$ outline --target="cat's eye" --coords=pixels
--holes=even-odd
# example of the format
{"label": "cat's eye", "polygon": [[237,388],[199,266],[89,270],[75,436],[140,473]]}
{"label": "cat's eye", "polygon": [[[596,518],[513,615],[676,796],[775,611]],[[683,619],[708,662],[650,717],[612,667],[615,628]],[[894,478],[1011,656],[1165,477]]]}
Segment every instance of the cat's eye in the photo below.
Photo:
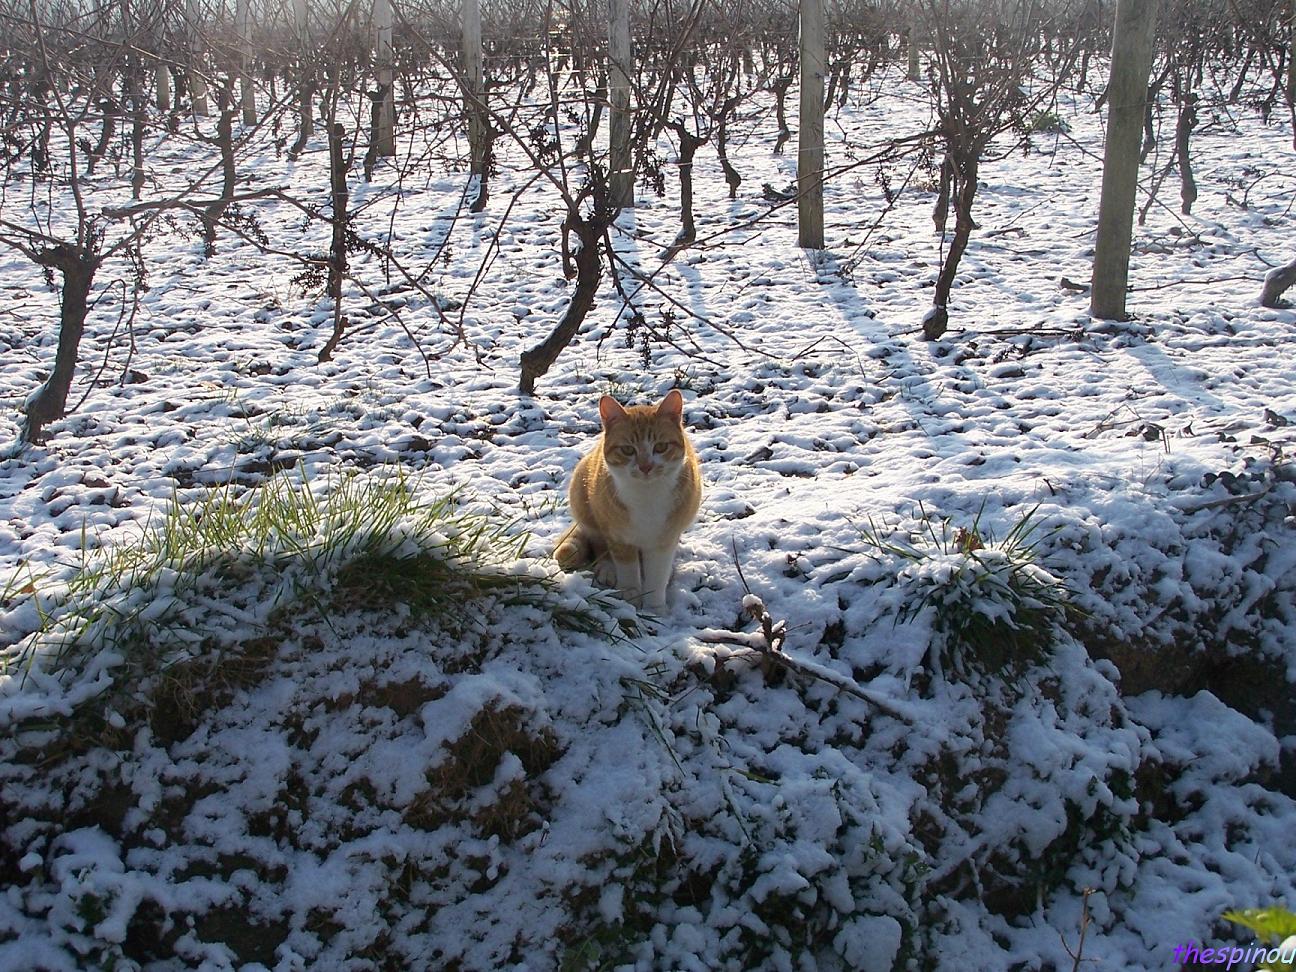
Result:
{"label": "cat's eye", "polygon": [[629,445],[617,446],[617,450],[620,455],[628,457],[633,457],[636,453],[636,447]]}
{"label": "cat's eye", "polygon": [[654,453],[660,455],[668,451],[670,447],[670,443],[657,443],[654,447]]}

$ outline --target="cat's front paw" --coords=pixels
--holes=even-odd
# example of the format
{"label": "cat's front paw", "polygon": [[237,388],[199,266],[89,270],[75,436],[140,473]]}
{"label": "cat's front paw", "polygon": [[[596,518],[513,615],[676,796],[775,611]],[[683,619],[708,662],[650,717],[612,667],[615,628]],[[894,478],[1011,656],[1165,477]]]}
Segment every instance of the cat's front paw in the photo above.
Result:
{"label": "cat's front paw", "polygon": [[595,564],[593,572],[596,581],[602,585],[609,587],[617,587],[617,576],[615,564],[608,560],[601,560]]}
{"label": "cat's front paw", "polygon": [[664,595],[649,594],[643,600],[643,608],[652,614],[661,615],[667,614],[667,602]]}
{"label": "cat's front paw", "polygon": [[563,570],[571,571],[576,569],[580,566],[581,556],[581,550],[579,545],[570,541],[565,541],[553,551],[553,558]]}

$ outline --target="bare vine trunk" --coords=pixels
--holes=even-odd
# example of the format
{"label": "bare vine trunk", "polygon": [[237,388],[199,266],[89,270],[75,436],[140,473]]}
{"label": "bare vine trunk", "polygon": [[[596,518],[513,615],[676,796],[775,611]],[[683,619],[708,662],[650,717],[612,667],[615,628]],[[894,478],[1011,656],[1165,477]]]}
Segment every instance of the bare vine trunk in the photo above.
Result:
{"label": "bare vine trunk", "polygon": [[933,220],[937,234],[944,234],[946,229],[951,198],[951,189],[953,178],[953,164],[947,152],[942,162],[939,178],[937,200],[933,210]]}
{"label": "bare vine trunk", "polygon": [[1181,211],[1183,215],[1189,215],[1198,195],[1190,158],[1190,137],[1197,123],[1196,103],[1199,97],[1191,92],[1185,92],[1179,114],[1176,129],[1176,156],[1179,168],[1181,187]]}
{"label": "bare vine trunk", "polygon": [[955,211],[955,229],[937,279],[933,300],[933,309],[923,321],[924,339],[936,340],[946,331],[948,320],[948,305],[959,264],[969,242],[971,233],[975,225],[971,214],[977,188],[979,164],[979,152],[971,152],[963,159],[946,159],[952,174],[951,201]]}
{"label": "bare vine trunk", "polygon": [[826,109],[835,103],[839,104],[844,103],[849,87],[850,65],[849,59],[839,59],[833,63],[829,76],[824,101]]}
{"label": "bare vine trunk", "polygon": [[219,115],[215,140],[221,156],[222,189],[220,198],[203,212],[204,254],[208,257],[214,256],[216,248],[216,227],[227,209],[235,191],[237,179],[233,141],[233,123],[234,113],[232,79],[218,90],[218,105]]}
{"label": "bare vine trunk", "polygon": [[706,140],[687,131],[682,122],[675,121],[667,125],[678,137],[680,146],[678,166],[680,185],[681,231],[675,242],[673,247],[681,247],[696,241],[696,229],[693,208],[693,193],[692,172],[696,151]]}
{"label": "bare vine trunk", "polygon": [[295,160],[299,157],[307,142],[314,132],[313,113],[313,102],[316,91],[316,84],[312,71],[302,82],[299,91],[298,118],[298,134],[296,140],[289,150],[289,158]]}
{"label": "bare vine trunk", "polygon": [[1148,156],[1156,145],[1155,118],[1158,87],[1154,85],[1149,88],[1145,104],[1143,126],[1143,139],[1140,154],[1140,163],[1145,162]]}
{"label": "bare vine trunk", "polygon": [[104,98],[99,102],[98,106],[103,115],[100,139],[88,154],[86,170],[86,175],[92,175],[97,165],[102,159],[106,153],[109,145],[116,134],[116,115],[119,109],[117,104],[112,98]]}
{"label": "bare vine trunk", "polygon": [[1284,306],[1280,295],[1296,283],[1296,258],[1288,264],[1272,270],[1266,275],[1260,301],[1263,307],[1276,308]]}
{"label": "bare vine trunk", "polygon": [[603,235],[610,221],[595,215],[587,219],[576,213],[569,213],[563,233],[574,233],[579,243],[579,248],[574,256],[575,290],[563,316],[549,336],[540,344],[522,353],[519,391],[526,395],[534,394],[535,381],[546,374],[561,353],[572,341],[593,305],[602,273],[600,249]]}
{"label": "bare vine trunk", "polygon": [[98,254],[66,243],[59,243],[40,252],[37,261],[40,265],[60,272],[63,282],[60,306],[60,328],[54,368],[49,379],[28,401],[22,437],[27,443],[43,442],[45,426],[65,416],[68,396],[75,370],[88,307],[88,298],[101,258]]}
{"label": "bare vine trunk", "polygon": [[345,131],[341,123],[333,123],[328,132],[330,167],[332,222],[332,234],[328,272],[328,293],[333,302],[333,332],[318,354],[318,361],[322,363],[330,360],[333,352],[342,339],[347,320],[342,313],[342,294],[347,265],[346,242],[349,199],[346,162],[343,151]]}
{"label": "bare vine trunk", "polygon": [[[38,135],[31,149],[31,164],[34,172],[44,174],[50,167],[50,143],[53,122],[51,114],[47,109],[43,114]],[[50,104],[50,86],[46,79],[42,78],[33,83],[33,92],[39,104],[46,105]]]}
{"label": "bare vine trunk", "polygon": [[716,132],[716,144],[717,154],[721,164],[726,183],[729,189],[729,199],[736,199],[736,193],[742,181],[742,176],[732,165],[727,152],[727,120],[737,103],[736,99],[728,99],[722,109]]}
{"label": "bare vine trunk", "polygon": [[131,131],[132,171],[131,177],[132,198],[136,200],[141,199],[146,177],[144,162],[144,141],[146,117],[144,100],[145,98],[141,67],[136,63],[130,71]]}
{"label": "bare vine trunk", "polygon": [[790,74],[778,78],[771,86],[776,96],[775,107],[776,122],[779,131],[773,151],[773,155],[782,155],[786,144],[790,140],[791,132],[787,123],[786,106],[786,98],[794,77]]}
{"label": "bare vine trunk", "polygon": [[603,105],[608,99],[607,76],[605,72],[599,75],[598,83],[594,95],[594,107],[587,131],[578,138],[575,145],[575,152],[580,159],[587,159],[591,153],[593,144],[600,126],[603,112]]}

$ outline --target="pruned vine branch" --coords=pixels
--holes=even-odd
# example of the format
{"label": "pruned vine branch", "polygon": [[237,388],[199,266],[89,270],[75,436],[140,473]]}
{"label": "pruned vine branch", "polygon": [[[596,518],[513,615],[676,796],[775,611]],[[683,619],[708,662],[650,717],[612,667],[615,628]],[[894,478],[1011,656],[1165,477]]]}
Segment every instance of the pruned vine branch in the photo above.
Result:
{"label": "pruned vine branch", "polygon": [[757,631],[745,632],[722,629],[704,629],[696,635],[703,642],[735,645],[750,650],[765,663],[772,664],[804,677],[824,682],[839,690],[862,700],[898,720],[908,723],[917,721],[915,715],[878,693],[861,686],[851,678],[820,664],[788,654],[784,649],[787,636],[787,620],[775,620],[757,594],[747,593],[743,599],[743,610],[760,626]]}

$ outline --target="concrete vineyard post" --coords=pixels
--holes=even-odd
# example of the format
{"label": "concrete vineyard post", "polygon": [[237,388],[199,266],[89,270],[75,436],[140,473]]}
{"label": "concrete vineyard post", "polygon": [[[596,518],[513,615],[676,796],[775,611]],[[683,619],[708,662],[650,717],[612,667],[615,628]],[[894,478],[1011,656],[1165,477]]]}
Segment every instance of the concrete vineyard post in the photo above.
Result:
{"label": "concrete vineyard post", "polygon": [[824,0],[800,0],[800,81],[799,134],[797,172],[798,206],[798,243],[803,248],[820,249],[824,247],[823,175],[824,163],[824,91],[825,57],[825,23]]}
{"label": "concrete vineyard post", "polygon": [[610,106],[609,119],[609,161],[610,203],[613,208],[633,207],[634,168],[630,155],[630,129],[631,125],[630,102],[631,43],[630,36],[629,0],[608,0],[609,28],[609,45],[608,82]]}
{"label": "concrete vineyard post", "polygon": [[468,123],[468,134],[470,153],[470,171],[474,176],[485,177],[487,173],[487,155],[489,121],[485,98],[480,0],[464,0],[462,36],[465,80],[465,107]]}
{"label": "concrete vineyard post", "polygon": [[1157,0],[1119,0],[1114,31],[1111,74],[1108,91],[1108,115],[1101,194],[1092,279],[1090,315],[1105,319],[1124,319],[1141,143],[1157,18]]}
{"label": "concrete vineyard post", "polygon": [[394,67],[392,41],[393,35],[393,13],[391,0],[374,0],[373,15],[375,32],[375,64],[377,87],[377,114],[375,130],[376,152],[380,157],[391,157],[395,155]]}

